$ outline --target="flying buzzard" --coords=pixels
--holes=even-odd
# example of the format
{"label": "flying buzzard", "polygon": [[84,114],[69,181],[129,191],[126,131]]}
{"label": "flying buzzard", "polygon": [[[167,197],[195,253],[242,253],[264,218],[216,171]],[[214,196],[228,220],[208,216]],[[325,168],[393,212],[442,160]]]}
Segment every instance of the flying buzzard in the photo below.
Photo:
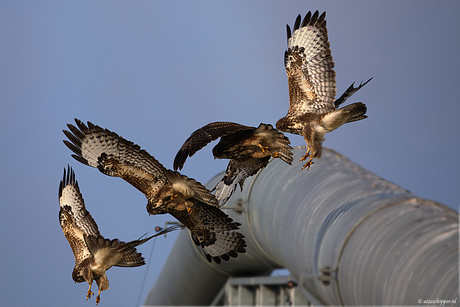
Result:
{"label": "flying buzzard", "polygon": [[115,133],[88,122],[88,127],[79,120],[75,119],[78,128],[70,124],[67,125],[71,132],[64,130],[65,134],[71,142],[64,140],[65,145],[77,155],[71,155],[81,163],[97,168],[103,173],[110,176],[122,178],[140,191],[146,196],[148,201],[147,210],[150,215],[169,213],[190,230],[192,239],[195,244],[202,247],[208,261],[213,260],[218,263],[224,260],[237,257],[238,253],[244,253],[246,244],[241,233],[235,231],[240,224],[233,221],[230,217],[220,210],[217,199],[205,187],[195,180],[182,175],[178,172],[167,169],[146,151],[139,146],[119,136]]}
{"label": "flying buzzard", "polygon": [[101,236],[96,223],[85,207],[84,201],[80,192],[73,170],[69,167],[67,173],[64,168],[64,175],[59,187],[59,200],[60,206],[59,219],[62,230],[72,249],[75,259],[75,266],[73,270],[72,277],[75,282],[80,283],[86,281],[89,285],[89,289],[87,295],[88,300],[93,294],[91,290],[92,283],[95,279],[98,287],[98,294],[96,298],[96,304],[100,303],[100,292],[109,289],[109,283],[105,272],[113,266],[126,267],[137,267],[145,264],[144,259],[141,254],[137,252],[135,247],[144,243],[156,236],[166,233],[175,229],[175,227],[168,228],[152,236],[143,239],[135,240],[127,243],[117,240],[119,239],[109,240]]}
{"label": "flying buzzard", "polygon": [[225,175],[215,187],[216,192],[215,195],[221,205],[225,204],[228,199],[233,193],[238,183],[241,189],[246,178],[255,174],[266,166],[271,157],[279,158],[290,165],[293,159],[289,139],[270,125],[261,123],[257,128],[243,125],[231,122],[214,122],[204,126],[192,133],[190,137],[186,140],[176,155],[173,165],[174,170],[182,169],[187,157],[191,157],[199,150],[212,141],[220,138],[219,142],[213,149],[213,154],[215,158],[222,159],[230,159]]}
{"label": "flying buzzard", "polygon": [[308,159],[303,168],[310,168],[313,158],[321,158],[322,146],[325,134],[336,129],[345,123],[356,121],[367,118],[365,114],[367,110],[365,104],[359,102],[337,109],[339,105],[371,80],[372,78],[355,88],[353,83],[339,99],[335,100],[336,92],[336,74],[333,69],[335,65],[331,53],[326,27],[325,12],[320,15],[317,10],[313,15],[309,11],[302,22],[300,14],[296,19],[292,34],[289,26],[287,26],[288,49],[285,53],[284,60],[288,78],[289,94],[289,109],[286,116],[278,120],[276,126],[278,130],[304,136],[308,149],[301,161]]}

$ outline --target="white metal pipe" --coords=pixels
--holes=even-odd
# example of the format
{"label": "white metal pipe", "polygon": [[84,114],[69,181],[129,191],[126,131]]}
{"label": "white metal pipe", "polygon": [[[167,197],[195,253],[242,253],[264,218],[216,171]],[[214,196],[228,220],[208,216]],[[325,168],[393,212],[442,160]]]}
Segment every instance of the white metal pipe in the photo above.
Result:
{"label": "white metal pipe", "polygon": [[[458,246],[459,234],[458,213],[442,204],[422,199],[396,185],[385,180],[355,164],[337,152],[325,148],[322,155],[308,171],[301,169],[301,163],[295,163],[290,167],[274,158],[263,171],[245,181],[243,193],[237,190],[225,207],[242,207],[244,212],[239,214],[232,210],[225,211],[234,219],[242,223],[241,232],[245,234],[249,252],[220,265],[207,263],[189,239],[177,241],[173,251],[178,255],[170,259],[146,301],[146,305],[168,305],[166,297],[173,295],[178,284],[184,283],[191,293],[206,293],[210,297],[218,293],[209,294],[210,288],[201,288],[193,279],[213,280],[212,274],[222,274],[222,284],[229,275],[266,274],[268,268],[284,267],[321,303],[327,305],[418,305],[420,300],[440,299],[453,300],[458,297]],[[171,271],[170,267],[177,267],[178,263],[188,266],[205,266],[214,268],[213,273],[193,274],[178,274]],[[298,161],[305,152],[305,148],[295,148],[293,161]],[[155,291],[160,282],[171,285],[170,290]],[[181,257],[189,249],[195,250],[196,258]],[[222,175],[220,174],[207,184],[212,188]],[[209,299],[195,303],[202,305],[209,304]],[[184,304],[190,305],[194,302],[185,300]]]}

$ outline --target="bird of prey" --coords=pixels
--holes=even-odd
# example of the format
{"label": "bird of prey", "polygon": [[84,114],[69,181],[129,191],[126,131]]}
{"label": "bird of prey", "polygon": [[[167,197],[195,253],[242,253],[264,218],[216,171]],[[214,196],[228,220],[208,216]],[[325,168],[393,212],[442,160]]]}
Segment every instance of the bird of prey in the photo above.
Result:
{"label": "bird of prey", "polygon": [[235,258],[240,253],[244,253],[246,244],[243,235],[236,231],[240,225],[219,209],[218,200],[204,186],[195,180],[179,173],[165,168],[161,163],[138,145],[119,136],[113,132],[88,122],[87,126],[79,120],[75,119],[77,127],[71,124],[67,125],[70,131],[64,130],[64,133],[70,141],[64,140],[65,145],[75,153],[74,158],[81,163],[97,168],[104,174],[115,177],[120,177],[132,185],[144,194],[148,200],[147,210],[150,215],[169,213],[190,230],[193,242],[202,248],[208,261],[214,261],[219,263],[223,260],[228,261],[231,257]]}
{"label": "bird of prey", "polygon": [[94,294],[91,290],[92,282],[95,280],[98,287],[98,294],[96,298],[96,304],[100,303],[100,292],[109,289],[109,283],[105,272],[113,266],[126,267],[137,267],[145,264],[144,259],[136,250],[136,246],[143,244],[152,238],[159,235],[164,234],[175,229],[175,227],[168,228],[152,236],[125,243],[117,239],[111,240],[102,237],[94,220],[91,215],[86,209],[82,195],[80,192],[73,170],[69,167],[67,173],[64,168],[64,175],[59,187],[59,200],[60,206],[59,219],[61,227],[65,236],[69,243],[74,255],[75,261],[75,266],[73,270],[72,277],[75,282],[80,283],[86,281],[89,285],[89,289],[87,293],[87,300]]}
{"label": "bird of prey", "polygon": [[313,158],[321,158],[322,146],[325,134],[334,130],[346,123],[352,122],[367,118],[365,114],[367,110],[366,105],[360,102],[351,104],[339,109],[337,108],[348,98],[371,80],[372,78],[356,87],[352,84],[340,98],[335,101],[336,91],[336,74],[333,69],[335,65],[332,56],[326,27],[325,12],[320,15],[317,10],[313,15],[310,11],[302,21],[300,14],[296,19],[292,34],[288,24],[287,27],[288,49],[285,53],[284,60],[288,78],[289,94],[289,109],[286,116],[278,120],[276,126],[278,130],[303,136],[308,147],[306,154],[302,157],[301,161],[308,159],[303,168],[310,168]]}
{"label": "bird of prey", "polygon": [[225,204],[228,199],[233,193],[238,183],[243,189],[243,184],[246,178],[255,174],[266,166],[270,157],[279,158],[290,165],[293,159],[289,139],[281,133],[274,129],[272,125],[261,123],[257,128],[243,125],[231,122],[213,122],[202,127],[192,133],[190,137],[186,140],[176,155],[173,165],[174,170],[182,169],[187,157],[191,157],[199,150],[212,141],[220,138],[219,142],[213,149],[213,154],[215,158],[222,159],[230,159],[226,172],[224,176],[214,189],[216,190],[215,195],[221,205]]}

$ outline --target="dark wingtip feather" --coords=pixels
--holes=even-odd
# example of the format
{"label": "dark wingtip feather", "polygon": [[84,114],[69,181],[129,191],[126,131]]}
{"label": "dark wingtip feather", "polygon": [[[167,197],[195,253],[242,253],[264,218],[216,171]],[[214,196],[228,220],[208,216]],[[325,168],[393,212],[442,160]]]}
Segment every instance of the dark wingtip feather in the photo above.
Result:
{"label": "dark wingtip feather", "polygon": [[310,23],[308,24],[313,25],[318,21],[319,12],[317,9],[314,14],[312,16],[310,20]]}
{"label": "dark wingtip feather", "polygon": [[290,25],[286,25],[287,38],[288,42],[289,40],[292,36],[290,27],[288,26]]}
{"label": "dark wingtip feather", "polygon": [[317,22],[321,23],[322,22],[324,21],[326,16],[326,12],[324,11],[319,17]]}
{"label": "dark wingtip feather", "polygon": [[80,147],[76,146],[72,143],[66,140],[63,140],[63,142],[71,151],[80,156],[81,156],[82,152]]}
{"label": "dark wingtip feather", "polygon": [[89,167],[89,164],[87,160],[82,157],[78,155],[71,155],[74,159],[81,163],[85,165],[88,165]]}
{"label": "dark wingtip feather", "polygon": [[[78,140],[76,145],[82,144],[81,143],[81,142],[85,137],[85,136],[78,128],[71,124],[67,124],[67,126],[72,133],[74,134],[74,138]],[[63,131],[65,133],[66,133],[64,129]]]}
{"label": "dark wingtip feather", "polygon": [[181,148],[176,155],[173,164],[173,170],[182,170],[182,169],[187,157],[187,154],[183,148]]}
{"label": "dark wingtip feather", "polygon": [[302,23],[301,27],[303,27],[307,26],[311,18],[311,11],[309,11],[304,18]]}
{"label": "dark wingtip feather", "polygon": [[62,192],[64,188],[68,185],[73,185],[77,187],[78,189],[78,183],[75,178],[75,174],[73,170],[70,166],[71,165],[67,165],[67,171],[65,167],[64,168],[63,177],[61,181],[60,180],[59,190],[59,194],[58,192],[59,198],[62,196]]}
{"label": "dark wingtip feather", "polygon": [[294,24],[293,31],[294,31],[298,30],[301,24],[302,18],[301,20],[301,15],[299,14],[296,19]]}
{"label": "dark wingtip feather", "polygon": [[72,143],[78,147],[82,147],[81,146],[82,143],[80,139],[70,132],[66,130],[62,130],[63,132],[66,136]]}

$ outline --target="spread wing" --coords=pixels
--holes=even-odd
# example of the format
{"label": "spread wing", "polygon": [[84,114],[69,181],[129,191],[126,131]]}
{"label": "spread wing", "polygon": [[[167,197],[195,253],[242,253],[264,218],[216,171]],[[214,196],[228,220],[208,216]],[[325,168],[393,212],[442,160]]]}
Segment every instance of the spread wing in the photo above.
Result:
{"label": "spread wing", "polygon": [[175,188],[188,192],[187,197],[194,197],[203,201],[211,205],[216,205],[217,201],[210,195],[208,190],[195,180],[179,174],[173,174],[173,172],[168,170],[158,161],[146,151],[141,149],[139,145],[125,139],[113,132],[88,122],[88,126],[76,118],[75,120],[77,127],[70,124],[67,125],[70,131],[64,130],[64,133],[70,141],[64,140],[65,145],[77,155],[72,155],[76,160],[84,164],[97,168],[103,173],[110,176],[122,178],[143,193],[149,201],[155,201],[160,189],[167,184],[171,184]]}
{"label": "spread wing", "polygon": [[212,141],[218,138],[233,132],[249,129],[255,129],[255,128],[231,122],[214,122],[204,126],[193,132],[190,136],[184,143],[179,150],[175,157],[173,165],[173,170],[182,169],[183,166],[187,158],[192,156],[199,150],[205,146]]}
{"label": "spread wing", "polygon": [[84,241],[84,235],[91,235],[96,236],[100,235],[97,225],[91,215],[86,209],[82,195],[79,190],[78,183],[75,179],[75,174],[69,166],[67,172],[64,168],[64,174],[59,187],[59,199],[60,207],[59,218],[60,224],[64,234],[70,245],[77,263],[90,256],[90,252]]}
{"label": "spread wing", "polygon": [[301,22],[300,14],[295,21],[292,36],[290,27],[287,24],[288,49],[285,53],[285,66],[288,78],[290,107],[287,115],[299,115],[305,113],[325,113],[335,110],[334,104],[336,93],[336,82],[335,77],[336,73],[333,69],[335,65],[332,56],[326,27],[325,12],[319,16],[318,10],[312,15],[310,11]]}
{"label": "spread wing", "polygon": [[104,174],[115,177],[120,177],[135,187],[140,191],[145,194],[147,198],[155,193],[164,185],[168,182],[164,172],[165,169],[161,163],[138,145],[119,136],[113,132],[95,125],[89,122],[87,127],[81,120],[75,119],[77,127],[70,124],[67,125],[71,132],[65,130],[63,131],[70,141],[63,140],[67,147],[73,151],[76,155],[72,155],[76,160],[84,164],[97,168]]}

